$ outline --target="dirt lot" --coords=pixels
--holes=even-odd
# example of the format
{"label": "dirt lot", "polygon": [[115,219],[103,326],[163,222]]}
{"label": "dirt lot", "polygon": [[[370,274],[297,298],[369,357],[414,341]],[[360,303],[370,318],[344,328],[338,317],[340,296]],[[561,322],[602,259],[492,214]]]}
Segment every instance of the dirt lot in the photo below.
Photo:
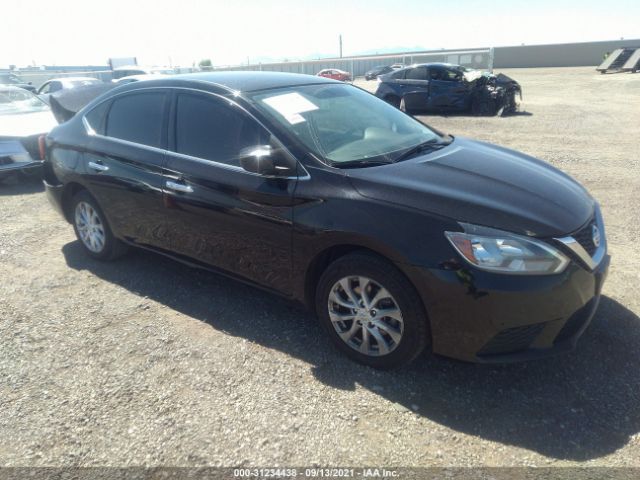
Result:
{"label": "dirt lot", "polygon": [[488,367],[425,356],[407,369],[383,374],[354,364],[335,352],[310,315],[267,293],[139,251],[113,264],[96,263],[83,255],[70,227],[53,212],[36,182],[0,186],[0,465],[201,465],[304,466],[314,464],[335,466],[518,465],[595,465],[640,466],[640,250],[633,246],[640,236],[640,169],[638,151],[640,116],[640,74],[599,75],[591,68],[518,70],[506,71],[522,83],[527,114],[505,118],[425,117],[427,122],[444,131],[498,143],[533,154],[565,170],[583,183],[602,204],[613,261],[601,308],[575,353],[534,363]]}

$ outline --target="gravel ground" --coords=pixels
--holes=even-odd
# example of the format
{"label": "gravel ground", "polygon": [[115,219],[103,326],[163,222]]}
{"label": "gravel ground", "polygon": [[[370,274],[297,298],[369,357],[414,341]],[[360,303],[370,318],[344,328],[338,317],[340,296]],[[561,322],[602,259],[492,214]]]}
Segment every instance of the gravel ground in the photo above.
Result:
{"label": "gravel ground", "polygon": [[425,355],[406,370],[382,373],[352,363],[334,351],[310,315],[274,296],[146,252],[134,252],[121,261],[105,265],[84,257],[70,227],[50,208],[37,181],[0,186],[0,465],[9,466],[168,466],[308,466],[469,466],[575,465],[640,466],[640,294],[640,252],[632,244],[640,235],[640,172],[637,141],[640,122],[640,74],[599,75],[591,68],[522,69],[505,72],[522,82],[527,113],[505,118],[425,116],[427,122],[447,132],[495,142],[541,157],[578,178],[602,203],[613,261],[602,304],[592,324],[574,353],[533,363],[499,366],[473,365]]}

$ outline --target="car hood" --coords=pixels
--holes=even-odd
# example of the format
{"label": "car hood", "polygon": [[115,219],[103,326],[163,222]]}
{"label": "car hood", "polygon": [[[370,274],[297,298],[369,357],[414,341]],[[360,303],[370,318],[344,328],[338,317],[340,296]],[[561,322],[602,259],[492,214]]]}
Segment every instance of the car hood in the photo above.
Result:
{"label": "car hood", "polygon": [[51,111],[47,110],[45,111],[21,114],[0,115],[0,137],[26,137],[31,135],[47,133],[58,124]]}
{"label": "car hood", "polygon": [[487,226],[517,233],[542,237],[557,237],[576,231],[588,221],[594,212],[594,201],[584,188],[569,176],[540,160],[506,148],[457,137],[449,146],[399,163],[376,167],[348,170],[347,174],[356,190],[363,196],[415,208],[462,222]]}

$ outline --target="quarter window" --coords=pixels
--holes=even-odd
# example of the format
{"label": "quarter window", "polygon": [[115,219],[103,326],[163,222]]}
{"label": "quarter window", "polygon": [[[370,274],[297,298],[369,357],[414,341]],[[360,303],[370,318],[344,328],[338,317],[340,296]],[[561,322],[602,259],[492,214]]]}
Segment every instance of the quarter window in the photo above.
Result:
{"label": "quarter window", "polygon": [[101,135],[105,135],[106,125],[106,118],[110,103],[109,101],[105,101],[94,108],[85,116],[87,122],[94,132]]}
{"label": "quarter window", "polygon": [[116,98],[113,102],[107,118],[106,131],[107,136],[158,148],[163,148],[162,141],[162,129],[164,117],[165,101],[166,94],[159,92],[145,92],[132,94]]}
{"label": "quarter window", "polygon": [[203,95],[179,94],[177,99],[176,120],[176,151],[182,154],[231,165],[239,166],[239,152],[245,147],[268,144],[270,136],[258,123],[230,102],[219,101]]}

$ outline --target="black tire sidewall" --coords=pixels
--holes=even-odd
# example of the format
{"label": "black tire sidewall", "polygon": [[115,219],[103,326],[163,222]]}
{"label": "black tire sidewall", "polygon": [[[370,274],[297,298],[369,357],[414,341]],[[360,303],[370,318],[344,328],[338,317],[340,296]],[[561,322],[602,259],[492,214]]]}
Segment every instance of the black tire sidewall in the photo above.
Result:
{"label": "black tire sidewall", "polygon": [[[331,264],[323,274],[318,283],[316,295],[316,312],[320,322],[336,347],[354,361],[376,368],[383,369],[395,368],[408,364],[420,354],[427,344],[429,339],[428,321],[421,301],[411,282],[391,263],[374,255],[362,254],[350,254]],[[402,313],[404,326],[403,335],[399,345],[390,354],[378,357],[368,356],[354,350],[341,339],[335,330],[330,319],[328,309],[328,298],[332,287],[341,278],[358,275],[367,277],[377,282],[389,291],[396,301]]]}

